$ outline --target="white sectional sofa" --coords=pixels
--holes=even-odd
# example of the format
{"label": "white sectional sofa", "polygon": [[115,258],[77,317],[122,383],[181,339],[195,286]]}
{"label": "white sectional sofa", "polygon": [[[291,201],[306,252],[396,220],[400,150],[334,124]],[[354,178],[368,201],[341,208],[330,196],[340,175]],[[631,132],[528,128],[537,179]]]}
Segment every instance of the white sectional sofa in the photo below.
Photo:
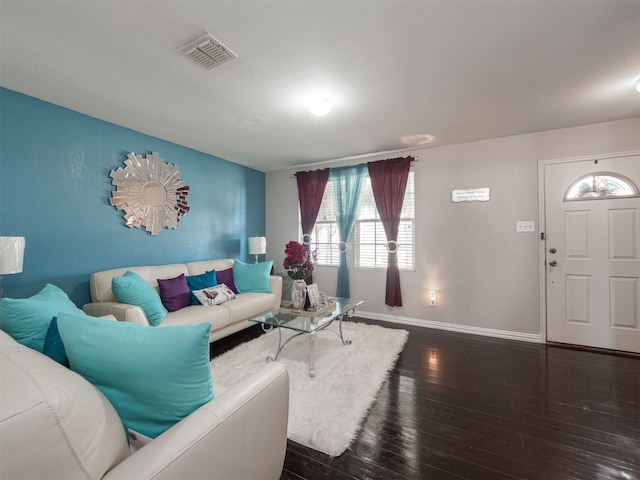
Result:
{"label": "white sectional sofa", "polygon": [[165,480],[186,479],[278,479],[281,474],[286,451],[289,395],[289,379],[286,369],[278,363],[269,364],[200,407],[139,450],[131,453],[122,423],[114,407],[101,392],[80,375],[42,354],[18,343],[4,331],[0,331],[0,450],[1,454],[0,477],[4,480],[45,479]]}
{"label": "white sectional sofa", "polygon": [[[89,315],[96,317],[112,314],[117,320],[137,323],[144,325],[150,325],[144,312],[140,307],[119,302],[112,291],[112,278],[123,275],[128,270],[140,275],[158,291],[158,279],[167,279],[176,277],[182,274],[186,276],[200,275],[212,270],[223,271],[233,267],[234,259],[221,259],[180,264],[171,264],[156,266],[136,266],[114,269],[93,273],[90,279],[90,291],[92,302],[84,305],[83,310]],[[282,277],[272,275],[269,279],[271,293],[239,293],[236,298],[222,304],[208,307],[201,305],[191,305],[168,313],[159,326],[191,324],[211,322],[210,343],[254,324],[247,319],[270,310],[280,307],[282,294]]]}

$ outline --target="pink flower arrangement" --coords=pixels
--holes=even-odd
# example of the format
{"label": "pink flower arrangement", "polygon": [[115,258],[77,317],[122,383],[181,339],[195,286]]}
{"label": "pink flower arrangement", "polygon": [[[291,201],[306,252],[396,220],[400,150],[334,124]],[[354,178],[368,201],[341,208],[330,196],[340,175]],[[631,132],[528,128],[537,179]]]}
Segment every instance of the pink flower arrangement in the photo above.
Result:
{"label": "pink flower arrangement", "polygon": [[285,247],[285,259],[283,265],[288,272],[289,277],[295,280],[303,280],[309,277],[312,273],[314,269],[314,263],[316,256],[316,251],[312,252],[309,254],[303,245],[295,241],[289,241]]}

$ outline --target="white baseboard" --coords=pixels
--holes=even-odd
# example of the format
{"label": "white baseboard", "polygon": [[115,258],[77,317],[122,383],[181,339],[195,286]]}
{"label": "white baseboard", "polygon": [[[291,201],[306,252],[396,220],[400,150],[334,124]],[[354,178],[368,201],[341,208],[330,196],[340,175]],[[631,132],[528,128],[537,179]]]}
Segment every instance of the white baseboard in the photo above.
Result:
{"label": "white baseboard", "polygon": [[413,318],[368,312],[357,310],[355,316],[369,319],[428,328],[492,337],[505,339],[538,343],[545,343],[541,334],[531,334],[493,329],[453,324]]}

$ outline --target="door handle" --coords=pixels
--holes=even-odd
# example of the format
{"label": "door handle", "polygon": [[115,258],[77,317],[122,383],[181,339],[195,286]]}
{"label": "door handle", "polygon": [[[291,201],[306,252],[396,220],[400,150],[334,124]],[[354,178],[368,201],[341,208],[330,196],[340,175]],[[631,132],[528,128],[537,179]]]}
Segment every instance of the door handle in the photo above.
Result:
{"label": "door handle", "polygon": [[549,263],[550,266],[553,267],[557,266],[557,261],[553,260],[552,259]]}

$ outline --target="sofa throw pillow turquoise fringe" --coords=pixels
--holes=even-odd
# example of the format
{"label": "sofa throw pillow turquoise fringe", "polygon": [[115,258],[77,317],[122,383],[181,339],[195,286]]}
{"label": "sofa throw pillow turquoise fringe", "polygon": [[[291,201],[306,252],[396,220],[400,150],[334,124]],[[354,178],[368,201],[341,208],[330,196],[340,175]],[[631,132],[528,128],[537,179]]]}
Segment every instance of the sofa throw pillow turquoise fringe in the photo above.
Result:
{"label": "sofa throw pillow turquoise fringe", "polygon": [[234,260],[233,273],[234,282],[237,289],[237,293],[255,292],[266,293],[271,293],[271,291],[269,279],[273,263],[272,261],[258,263],[248,264],[236,259]]}
{"label": "sofa throw pillow turquoise fringe", "polygon": [[40,292],[28,298],[15,299],[11,298],[4,298],[0,303],[0,328],[11,336],[18,342],[32,349],[43,352],[45,340],[52,318],[60,312],[76,313],[80,315],[84,315],[83,311],[78,308],[59,287],[48,283]]}
{"label": "sofa throw pillow turquoise fringe", "polygon": [[210,323],[152,328],[134,323],[109,321],[87,316],[64,313],[58,316],[58,328],[72,369],[81,375],[99,389],[112,404],[118,413],[126,429],[130,429],[152,438],[156,437],[201,406],[214,398],[213,386],[209,361],[209,343]]}
{"label": "sofa throw pillow turquoise fringe", "polygon": [[117,299],[122,303],[134,305],[141,307],[151,325],[158,326],[166,316],[168,312],[164,306],[156,290],[142,277],[134,272],[127,270],[122,277],[112,277],[112,291]]}

